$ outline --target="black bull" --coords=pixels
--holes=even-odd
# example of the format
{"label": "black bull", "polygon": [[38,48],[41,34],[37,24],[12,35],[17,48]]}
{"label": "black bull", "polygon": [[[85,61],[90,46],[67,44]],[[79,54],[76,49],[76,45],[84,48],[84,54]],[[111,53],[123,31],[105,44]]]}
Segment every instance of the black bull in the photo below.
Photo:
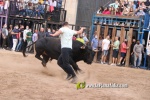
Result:
{"label": "black bull", "polygon": [[[34,43],[30,45],[30,46],[34,44],[35,44],[36,55],[35,56],[36,58],[42,61],[42,65],[45,67],[47,62],[48,62],[50,58],[50,60],[54,59],[58,60],[59,55],[60,57],[61,51],[61,44],[60,39],[52,37],[49,37],[41,39]],[[71,59],[70,57],[69,61],[76,73],[78,73],[78,71],[82,71],[81,70],[76,63],[79,61],[83,60],[85,63],[90,64],[92,63],[92,51],[91,47],[85,46],[84,48],[80,48],[84,46],[83,45],[81,42],[77,41],[73,41],[73,45]],[[23,56],[26,57],[25,53],[26,49],[26,48],[30,47],[29,46],[23,49]],[[42,55],[43,58],[39,57]]]}

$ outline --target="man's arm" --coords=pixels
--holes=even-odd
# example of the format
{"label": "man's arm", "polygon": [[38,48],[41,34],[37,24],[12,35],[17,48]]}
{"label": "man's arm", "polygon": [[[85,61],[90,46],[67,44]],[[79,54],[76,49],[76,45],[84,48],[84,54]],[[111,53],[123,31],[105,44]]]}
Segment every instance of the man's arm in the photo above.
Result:
{"label": "man's arm", "polygon": [[59,30],[57,31],[53,34],[49,34],[52,36],[57,36],[61,34],[63,32]]}
{"label": "man's arm", "polygon": [[82,27],[81,28],[79,31],[76,31],[77,34],[80,34],[84,32],[82,31],[86,28]]}

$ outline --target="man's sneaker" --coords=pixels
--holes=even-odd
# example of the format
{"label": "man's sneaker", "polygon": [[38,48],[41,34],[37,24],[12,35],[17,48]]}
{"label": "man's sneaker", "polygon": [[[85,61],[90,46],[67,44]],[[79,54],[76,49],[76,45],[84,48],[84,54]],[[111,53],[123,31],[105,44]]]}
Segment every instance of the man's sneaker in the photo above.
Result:
{"label": "man's sneaker", "polygon": [[68,74],[66,80],[71,80],[69,79],[73,78],[71,74]]}
{"label": "man's sneaker", "polygon": [[77,82],[77,77],[75,75],[72,79],[71,83],[76,84]]}
{"label": "man's sneaker", "polygon": [[101,60],[101,64],[105,64],[102,62]]}

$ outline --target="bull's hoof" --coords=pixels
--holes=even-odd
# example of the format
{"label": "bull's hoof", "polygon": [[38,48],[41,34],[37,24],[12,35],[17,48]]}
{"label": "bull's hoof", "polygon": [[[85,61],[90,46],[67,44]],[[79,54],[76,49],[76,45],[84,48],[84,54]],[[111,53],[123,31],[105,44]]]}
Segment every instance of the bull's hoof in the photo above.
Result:
{"label": "bull's hoof", "polygon": [[43,67],[46,67],[46,63],[44,63],[42,62]]}

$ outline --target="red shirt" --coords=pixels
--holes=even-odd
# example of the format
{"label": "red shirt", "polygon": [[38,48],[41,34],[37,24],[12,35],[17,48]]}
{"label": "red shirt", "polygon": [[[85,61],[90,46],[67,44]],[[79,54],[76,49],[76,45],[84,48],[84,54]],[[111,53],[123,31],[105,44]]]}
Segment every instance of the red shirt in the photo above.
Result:
{"label": "red shirt", "polygon": [[104,10],[102,13],[103,14],[105,14],[108,15],[112,13],[108,10]]}
{"label": "red shirt", "polygon": [[122,13],[120,12],[116,12],[117,17],[118,16],[122,15]]}
{"label": "red shirt", "polygon": [[124,41],[121,45],[121,51],[122,53],[126,53],[127,52],[127,48],[126,50],[127,46],[125,42]]}

